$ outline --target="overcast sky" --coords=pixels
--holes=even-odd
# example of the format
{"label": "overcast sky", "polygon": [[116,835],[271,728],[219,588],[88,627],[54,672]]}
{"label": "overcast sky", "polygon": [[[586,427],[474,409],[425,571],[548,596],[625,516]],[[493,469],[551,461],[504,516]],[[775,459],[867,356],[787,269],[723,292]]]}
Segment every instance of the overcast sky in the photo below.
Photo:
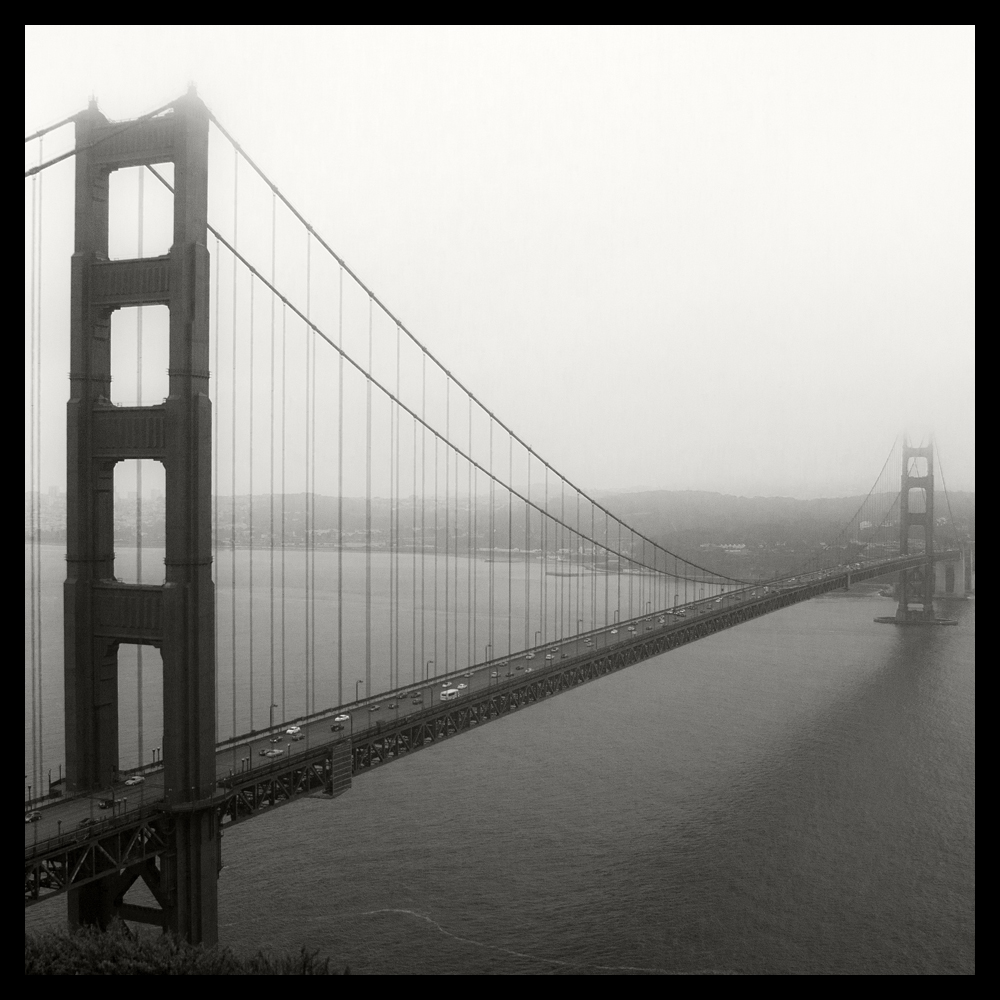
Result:
{"label": "overcast sky", "polygon": [[974,272],[974,29],[417,29],[106,27],[27,27],[25,33],[25,134],[81,109],[93,94],[109,119],[132,118],[178,97],[192,80],[204,101],[336,250],[425,344],[494,411],[567,476],[590,489],[705,489],[747,495],[838,496],[867,491],[898,432],[935,433],[950,489],[975,489]]}

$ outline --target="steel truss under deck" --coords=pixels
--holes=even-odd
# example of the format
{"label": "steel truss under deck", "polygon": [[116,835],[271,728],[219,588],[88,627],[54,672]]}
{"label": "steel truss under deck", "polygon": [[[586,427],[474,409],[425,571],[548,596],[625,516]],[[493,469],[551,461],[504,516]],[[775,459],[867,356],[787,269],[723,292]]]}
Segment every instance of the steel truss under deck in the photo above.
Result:
{"label": "steel truss under deck", "polygon": [[[123,895],[141,877],[161,904],[166,893],[160,878],[163,860],[171,860],[176,809],[168,810],[161,801],[124,817],[98,821],[94,826],[56,837],[25,851],[25,906],[36,903],[91,882],[118,878],[111,888],[117,914],[123,918],[162,926],[166,918],[161,910],[124,903]],[[199,809],[209,805],[214,809],[219,830],[303,797],[321,794],[334,798],[351,786],[351,757],[349,740],[343,738],[289,759],[219,780],[218,789],[210,803],[195,803]]]}

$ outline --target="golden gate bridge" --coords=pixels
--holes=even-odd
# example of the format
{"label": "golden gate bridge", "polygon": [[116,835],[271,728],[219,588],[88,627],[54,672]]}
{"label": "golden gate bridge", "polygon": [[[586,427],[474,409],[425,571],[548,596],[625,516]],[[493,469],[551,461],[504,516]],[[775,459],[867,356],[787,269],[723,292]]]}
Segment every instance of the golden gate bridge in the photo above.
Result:
{"label": "golden gate bridge", "polygon": [[[218,873],[225,827],[306,795],[339,795],[368,770],[670,649],[851,583],[895,574],[899,624],[934,624],[934,589],[964,588],[966,550],[935,548],[935,475],[942,477],[933,446],[896,440],[857,514],[802,565],[779,580],[742,579],[699,565],[632,527],[556,469],[438,359],[340,257],[193,92],[132,122],[110,122],[94,105],[26,138],[27,555],[25,905],[65,893],[72,922],[105,924],[116,916],[161,926],[194,941],[216,941]],[[43,601],[43,478],[55,455],[66,468],[65,553],[62,608],[56,613]],[[51,398],[54,358],[71,375],[63,455],[44,428],[66,399]],[[130,904],[124,896],[141,879],[158,905]],[[162,499],[162,538],[152,529],[150,483]],[[66,242],[65,216],[74,211],[73,246]],[[947,586],[936,584],[936,567],[948,565]]]}

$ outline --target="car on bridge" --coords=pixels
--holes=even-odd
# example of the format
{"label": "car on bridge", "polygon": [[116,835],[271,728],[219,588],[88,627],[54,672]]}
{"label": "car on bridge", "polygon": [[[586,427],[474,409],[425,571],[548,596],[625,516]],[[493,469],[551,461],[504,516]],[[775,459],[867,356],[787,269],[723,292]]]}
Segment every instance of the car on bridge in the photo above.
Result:
{"label": "car on bridge", "polygon": [[331,732],[337,732],[341,731],[345,728],[342,723],[338,723],[330,726]]}
{"label": "car on bridge", "polygon": [[40,811],[34,810],[25,814],[25,823],[29,824],[37,822],[42,819],[42,815]]}
{"label": "car on bridge", "polygon": [[77,825],[77,840],[84,840],[88,834],[89,829],[98,825],[98,820],[88,817],[81,820]]}
{"label": "car on bridge", "polygon": [[286,735],[293,735],[301,731],[301,726],[292,726],[285,730]]}
{"label": "car on bridge", "polygon": [[350,716],[342,713],[334,717],[334,722],[345,722],[349,720]]}
{"label": "car on bridge", "polygon": [[132,776],[125,781],[125,785],[130,787],[139,785],[145,783],[145,776],[137,774]]}

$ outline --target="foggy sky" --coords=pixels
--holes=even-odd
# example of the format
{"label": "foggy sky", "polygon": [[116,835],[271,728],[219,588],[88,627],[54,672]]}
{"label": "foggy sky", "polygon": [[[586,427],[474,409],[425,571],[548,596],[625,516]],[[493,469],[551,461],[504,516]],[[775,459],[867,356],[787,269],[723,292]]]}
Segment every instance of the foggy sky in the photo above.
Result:
{"label": "foggy sky", "polygon": [[[200,96],[333,247],[452,372],[557,468],[588,489],[700,489],[747,495],[844,495],[868,491],[897,433],[935,434],[950,489],[975,489],[974,204],[974,29],[461,29],[155,28],[26,27],[25,135],[84,107],[92,94],[109,119],[133,118],[178,97],[193,80]],[[68,386],[44,392],[59,434]]]}

